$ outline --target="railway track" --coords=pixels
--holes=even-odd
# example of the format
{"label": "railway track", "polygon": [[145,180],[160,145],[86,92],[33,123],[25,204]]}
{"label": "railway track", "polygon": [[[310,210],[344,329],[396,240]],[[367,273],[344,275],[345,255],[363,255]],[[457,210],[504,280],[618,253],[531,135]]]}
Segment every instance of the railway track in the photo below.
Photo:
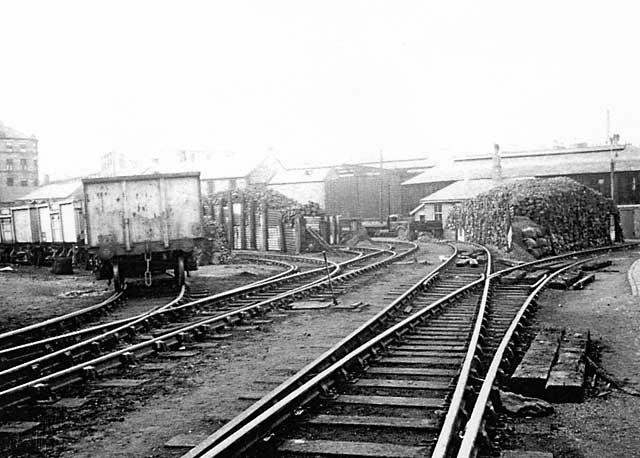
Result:
{"label": "railway track", "polygon": [[[447,275],[437,272],[416,284],[383,312],[187,453],[183,458],[210,457],[395,457],[456,456],[461,443],[460,438],[473,407],[474,428],[468,426],[464,440],[472,445],[465,456],[474,456],[489,393],[508,345],[503,338],[514,333],[516,320],[524,315],[551,276],[575,264],[566,260],[575,256],[590,257],[608,249],[601,249],[569,254],[491,273],[490,254],[482,278],[454,274],[459,283],[436,289],[434,278]],[[529,269],[534,273],[515,285],[504,285],[499,280],[514,269]],[[397,321],[400,310],[408,311],[403,320]],[[446,266],[451,269],[454,264],[451,258]]]}
{"label": "railway track", "polygon": [[[77,382],[94,379],[97,375],[107,370],[132,364],[139,358],[174,347],[192,339],[204,339],[209,334],[244,321],[275,307],[284,306],[299,298],[317,296],[332,283],[326,277],[324,261],[322,267],[278,276],[268,281],[261,281],[251,285],[184,303],[181,297],[162,307],[123,323],[116,323],[117,327],[87,339],[75,336],[80,341],[65,347],[63,339],[57,350],[29,359],[34,353],[33,346],[38,345],[45,351],[52,345],[52,337],[42,341],[7,349],[27,351],[27,357],[14,355],[15,365],[7,364],[5,369],[0,372],[0,406],[7,407],[19,405],[32,399],[44,399],[53,397],[56,390]],[[404,252],[400,253],[387,249],[373,249],[359,250],[355,256],[341,263],[332,263],[331,275],[335,275],[332,281],[338,284],[351,280],[356,276],[371,272],[415,251],[415,244],[405,244]],[[153,335],[147,335],[150,329],[165,327]],[[357,263],[367,263],[358,269],[352,266]],[[306,258],[307,262],[322,262]],[[69,337],[67,333],[59,339]]]}

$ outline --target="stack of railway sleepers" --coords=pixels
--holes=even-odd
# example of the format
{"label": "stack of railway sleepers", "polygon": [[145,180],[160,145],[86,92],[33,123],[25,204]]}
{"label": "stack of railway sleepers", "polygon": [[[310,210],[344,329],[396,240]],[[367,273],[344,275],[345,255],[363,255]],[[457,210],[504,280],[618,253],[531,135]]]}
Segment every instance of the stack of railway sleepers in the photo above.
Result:
{"label": "stack of railway sleepers", "polygon": [[520,363],[512,375],[510,381],[510,387],[516,392],[549,400],[555,402],[580,402],[584,395],[585,371],[584,356],[589,348],[589,332],[578,332],[561,329],[542,329],[535,337]]}
{"label": "stack of railway sleepers", "polygon": [[584,276],[584,273],[580,270],[571,270],[557,276],[549,282],[548,287],[554,289],[558,289],[565,290],[570,288]]}
{"label": "stack of railway sleepers", "polygon": [[500,277],[500,283],[507,285],[515,284],[520,282],[528,273],[524,270],[518,270],[513,271],[506,275]]}
{"label": "stack of railway sleepers", "polygon": [[612,261],[610,260],[597,260],[590,262],[586,263],[581,266],[581,270],[586,271],[592,271],[599,270],[603,268],[608,267],[612,265]]}

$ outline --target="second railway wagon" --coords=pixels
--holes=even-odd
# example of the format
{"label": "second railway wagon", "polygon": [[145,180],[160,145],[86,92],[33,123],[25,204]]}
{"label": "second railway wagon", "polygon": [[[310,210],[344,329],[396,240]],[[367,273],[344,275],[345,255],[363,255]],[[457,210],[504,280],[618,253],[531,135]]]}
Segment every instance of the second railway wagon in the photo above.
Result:
{"label": "second railway wagon", "polygon": [[161,174],[83,179],[88,249],[97,257],[99,278],[113,279],[115,290],[123,290],[126,278],[143,277],[146,285],[151,287],[153,275],[173,269],[176,282],[180,285],[184,283],[186,271],[197,270],[197,263],[194,254],[197,239],[202,237],[202,212],[200,188],[200,173]]}

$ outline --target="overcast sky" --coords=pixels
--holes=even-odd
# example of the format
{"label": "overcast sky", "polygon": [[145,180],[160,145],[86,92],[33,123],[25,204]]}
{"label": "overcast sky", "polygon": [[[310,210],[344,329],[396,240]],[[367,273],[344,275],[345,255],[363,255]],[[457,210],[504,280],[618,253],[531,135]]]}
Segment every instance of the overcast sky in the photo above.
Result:
{"label": "overcast sky", "polygon": [[537,1],[463,1],[356,0],[152,1],[51,1],[3,0],[0,6],[0,121],[40,139],[41,174],[70,175],[95,168],[100,154],[112,150],[137,155],[172,149],[202,149],[233,151],[255,160],[272,151],[287,165],[309,160],[327,162],[389,158],[425,156],[444,157],[453,153],[490,152],[495,141],[505,148],[521,149],[579,142],[602,143],[606,138],[606,109],[611,109],[612,130],[628,142],[640,144],[638,17],[633,1]]}

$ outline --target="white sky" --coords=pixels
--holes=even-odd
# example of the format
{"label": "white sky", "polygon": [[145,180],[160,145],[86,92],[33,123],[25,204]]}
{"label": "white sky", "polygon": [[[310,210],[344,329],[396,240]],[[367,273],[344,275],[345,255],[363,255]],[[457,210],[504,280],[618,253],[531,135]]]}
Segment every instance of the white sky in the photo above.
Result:
{"label": "white sky", "polygon": [[611,109],[612,131],[620,134],[623,141],[640,144],[638,8],[630,1],[463,1],[357,0],[151,1],[53,1],[1,0],[0,7],[0,121],[40,139],[41,174],[72,175],[95,168],[100,154],[112,150],[139,155],[170,149],[230,150],[257,160],[272,150],[290,166],[309,158],[326,163],[378,159],[381,150],[386,158],[489,152],[496,141],[509,150],[579,142],[602,143],[606,138],[606,108]]}

